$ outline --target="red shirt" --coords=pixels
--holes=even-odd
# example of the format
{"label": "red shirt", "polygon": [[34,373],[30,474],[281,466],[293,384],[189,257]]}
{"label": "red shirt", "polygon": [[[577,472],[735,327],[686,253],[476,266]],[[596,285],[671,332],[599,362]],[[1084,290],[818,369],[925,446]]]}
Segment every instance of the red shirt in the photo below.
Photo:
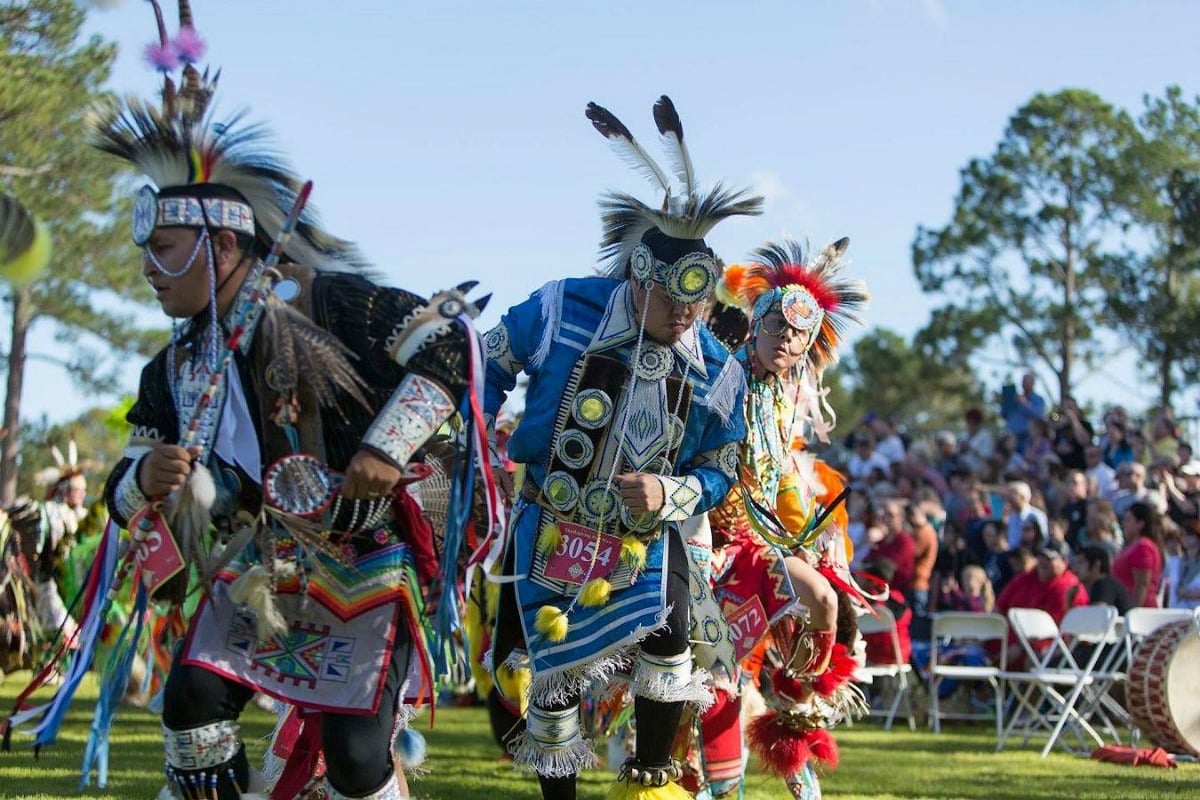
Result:
{"label": "red shirt", "polygon": [[[1070,606],[1085,606],[1090,602],[1086,589],[1075,574],[1069,570],[1047,582],[1040,581],[1036,568],[1015,576],[1005,587],[996,600],[996,608],[1001,614],[1006,614],[1010,608],[1037,608],[1045,611],[1053,617],[1056,623],[1060,623]],[[1072,587],[1078,587],[1072,602],[1068,603],[1068,597]]]}
{"label": "red shirt", "polygon": [[[1161,581],[1164,565],[1163,556],[1155,543],[1147,537],[1140,536],[1135,540],[1126,546],[1114,560],[1112,564],[1111,574],[1127,588],[1134,606],[1158,607],[1158,589]],[[1150,572],[1150,580],[1142,597],[1134,596],[1134,570]]]}
{"label": "red shirt", "polygon": [[881,557],[887,558],[895,564],[895,574],[890,587],[902,593],[906,593],[913,586],[914,566],[914,546],[912,538],[905,531],[901,530],[892,536],[884,538],[874,545],[869,552],[868,559],[875,559]]}
{"label": "red shirt", "polygon": [[[890,593],[892,603],[887,604],[895,614],[896,608],[903,608],[896,616],[896,629],[902,663],[907,663],[911,658],[912,646],[910,632],[912,610],[906,604],[902,595],[893,588]],[[878,633],[863,634],[867,664],[891,664],[896,663],[890,635],[887,631]],[[881,603],[875,603],[876,606],[881,606]]]}

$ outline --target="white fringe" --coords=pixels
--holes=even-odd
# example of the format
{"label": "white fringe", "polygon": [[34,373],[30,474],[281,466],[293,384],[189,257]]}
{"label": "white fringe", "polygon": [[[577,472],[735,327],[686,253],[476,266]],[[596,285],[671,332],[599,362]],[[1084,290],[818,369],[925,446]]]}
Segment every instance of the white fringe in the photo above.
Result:
{"label": "white fringe", "polygon": [[276,783],[281,776],[286,765],[286,760],[276,755],[273,746],[281,731],[287,716],[289,706],[278,700],[275,705],[275,711],[277,718],[274,728],[268,739],[268,746],[264,749],[261,777],[266,788],[273,789]]}
{"label": "white fringe", "polygon": [[713,382],[702,403],[720,418],[723,427],[728,428],[733,425],[733,412],[742,410],[737,402],[740,391],[745,387],[745,372],[740,363],[732,357],[728,357],[721,371]]}
{"label": "white fringe", "polygon": [[715,701],[711,676],[706,670],[697,668],[686,681],[681,681],[671,674],[652,670],[635,670],[632,688],[635,695],[661,702],[687,702],[693,704],[700,713],[707,711]]}
{"label": "white fringe", "polygon": [[509,743],[509,751],[513,756],[516,767],[534,772],[539,775],[550,777],[567,777],[598,766],[600,762],[589,741],[581,735],[574,737],[564,746],[550,750],[542,748],[527,731],[523,731]]}
{"label": "white fringe", "polygon": [[818,695],[814,698],[815,704],[830,727],[848,719],[864,717],[871,710],[863,691],[858,685],[852,682],[848,682],[836,690],[831,697],[825,698]]}
{"label": "white fringe", "polygon": [[[597,683],[606,684],[628,664],[628,659],[621,651],[577,667],[568,668],[551,674],[533,677],[529,692],[529,703],[544,708],[550,708],[578,698],[591,686]],[[511,657],[504,664],[509,664]]]}
{"label": "white fringe", "polygon": [[540,368],[544,362],[550,351],[554,335],[559,323],[562,287],[560,281],[550,281],[537,291],[541,304],[541,317],[543,329],[540,341],[536,350],[528,362],[531,367]]}

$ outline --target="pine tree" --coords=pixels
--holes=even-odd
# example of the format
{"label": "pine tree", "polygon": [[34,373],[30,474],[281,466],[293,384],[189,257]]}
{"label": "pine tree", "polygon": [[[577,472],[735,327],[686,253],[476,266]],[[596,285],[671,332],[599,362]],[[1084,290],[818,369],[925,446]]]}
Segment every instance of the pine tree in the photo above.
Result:
{"label": "pine tree", "polygon": [[129,203],[127,177],[119,163],[88,146],[88,127],[98,106],[115,101],[104,88],[117,48],[95,37],[81,41],[80,34],[86,12],[72,0],[29,0],[0,3],[0,128],[0,191],[17,198],[49,227],[55,251],[47,272],[29,285],[7,287],[3,302],[11,313],[3,426],[8,431],[0,458],[0,505],[13,501],[17,483],[22,384],[29,358],[30,332],[41,323],[52,329],[56,340],[71,348],[69,358],[53,360],[81,385],[97,394],[116,390],[116,370],[123,355],[152,352],[163,340],[162,332],[145,330],[136,313],[153,298],[137,267],[138,255],[128,236]]}

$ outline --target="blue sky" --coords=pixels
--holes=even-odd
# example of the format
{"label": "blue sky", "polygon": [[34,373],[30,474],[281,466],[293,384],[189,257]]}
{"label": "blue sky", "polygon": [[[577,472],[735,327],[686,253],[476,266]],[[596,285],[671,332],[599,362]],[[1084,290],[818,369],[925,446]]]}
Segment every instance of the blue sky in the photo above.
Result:
{"label": "blue sky", "polygon": [[[280,147],[315,184],[314,200],[330,230],[358,241],[389,282],[424,293],[473,277],[496,295],[484,325],[549,279],[592,271],[600,230],[595,200],[608,187],[648,195],[648,187],[616,158],[582,115],[590,99],[609,107],[657,154],[651,106],[660,93],[670,94],[679,109],[700,179],[753,185],[769,197],[764,217],[720,225],[709,239],[726,260],[736,260],[766,239],[789,233],[820,245],[845,234],[851,238],[848,271],[867,280],[874,297],[868,322],[910,335],[926,322],[932,302],[918,291],[909,252],[917,225],[944,226],[966,161],[992,152],[1011,113],[1036,93],[1080,86],[1135,111],[1144,93],[1160,94],[1170,83],[1196,95],[1200,4],[1188,2],[941,2],[937,0],[845,0],[841,2],[464,2],[196,0],[197,27],[210,44],[206,61],[222,69],[219,110],[246,109],[273,127]],[[87,27],[121,46],[112,88],[147,95],[158,83],[140,56],[155,30],[149,3],[127,0],[112,10],[93,13]],[[62,377],[35,363],[26,395],[26,414],[68,418],[87,405],[85,398],[37,386],[61,386]],[[1138,387],[1125,358],[1084,384],[1084,397],[1125,400],[1136,409],[1153,397],[1153,387]],[[978,371],[994,387],[1012,371],[989,361]]]}

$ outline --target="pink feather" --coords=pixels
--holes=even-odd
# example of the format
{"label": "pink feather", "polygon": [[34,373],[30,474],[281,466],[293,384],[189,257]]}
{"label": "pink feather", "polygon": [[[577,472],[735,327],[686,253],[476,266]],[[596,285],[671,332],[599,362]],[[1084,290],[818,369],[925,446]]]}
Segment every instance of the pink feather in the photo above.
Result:
{"label": "pink feather", "polygon": [[145,47],[144,56],[149,64],[157,70],[165,73],[170,72],[179,66],[179,58],[174,47],[169,43],[152,42]]}
{"label": "pink feather", "polygon": [[180,62],[190,64],[197,63],[204,55],[207,45],[192,26],[183,26],[172,43],[175,54]]}

